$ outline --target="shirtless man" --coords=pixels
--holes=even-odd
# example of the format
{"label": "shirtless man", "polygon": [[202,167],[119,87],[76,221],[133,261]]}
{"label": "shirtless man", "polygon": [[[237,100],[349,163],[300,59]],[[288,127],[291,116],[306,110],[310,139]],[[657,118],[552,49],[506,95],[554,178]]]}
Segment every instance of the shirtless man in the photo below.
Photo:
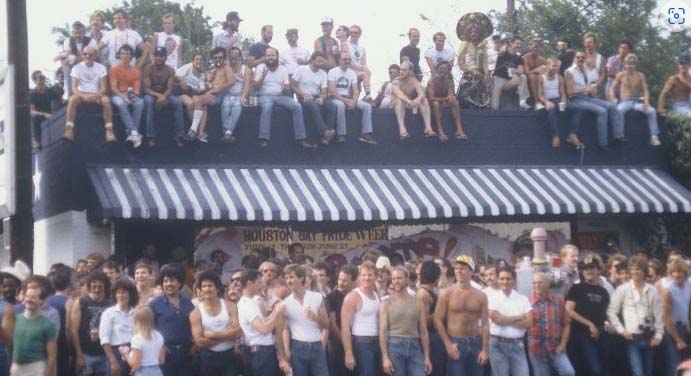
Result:
{"label": "shirtless man", "polygon": [[677,58],[678,73],[668,78],[659,96],[657,113],[665,114],[665,100],[667,95],[671,94],[673,99],[672,110],[672,114],[691,117],[691,101],[689,100],[691,91],[691,75],[689,75],[689,65],[691,62],[689,55],[682,55]]}
{"label": "shirtless man", "polygon": [[375,290],[375,284],[377,269],[373,262],[365,261],[359,266],[359,286],[349,293],[344,300],[341,312],[341,333],[345,356],[345,365],[348,370],[355,370],[356,376],[374,376],[379,374],[381,356],[378,341],[378,317],[381,301]]}
{"label": "shirtless man", "polygon": [[626,111],[633,110],[646,114],[650,136],[649,144],[653,146],[660,146],[659,133],[656,110],[650,104],[650,95],[645,75],[637,70],[638,57],[631,53],[626,56],[624,60],[624,71],[617,74],[609,89],[609,96],[614,100],[619,97],[620,101],[617,106],[623,120]]}
{"label": "shirtless man", "polygon": [[191,126],[185,138],[189,140],[197,139],[202,142],[208,142],[205,130],[208,106],[221,105],[227,90],[234,85],[235,80],[233,72],[225,63],[226,55],[226,49],[222,47],[216,47],[211,52],[213,68],[206,73],[206,80],[205,85],[209,88],[204,94],[194,97],[194,108],[192,122]]}
{"label": "shirtless man", "polygon": [[323,69],[327,71],[337,66],[339,54],[338,41],[331,36],[333,29],[333,18],[329,17],[323,17],[321,20],[321,26],[323,35],[317,38],[314,42],[313,51],[320,51],[326,58],[326,63],[323,68]]}
{"label": "shirtless man", "polygon": [[538,78],[547,71],[546,66],[546,60],[542,55],[541,57],[542,41],[538,38],[532,38],[530,44],[530,52],[529,52],[522,56],[524,63],[524,70],[528,79],[529,90],[535,103],[535,109],[539,110],[543,108],[542,104],[538,99]]}
{"label": "shirtless man", "polygon": [[405,108],[412,108],[414,115],[420,110],[424,124],[424,133],[425,137],[436,137],[436,133],[432,129],[430,115],[430,106],[425,96],[425,94],[419,82],[412,72],[412,64],[408,62],[401,63],[400,76],[393,81],[394,109],[396,115],[399,128],[399,135],[401,140],[406,139],[410,137],[404,124],[405,112]]}
{"label": "shirtless man", "polygon": [[446,348],[449,359],[447,367],[447,374],[452,375],[465,374],[475,376],[480,376],[484,374],[484,365],[488,362],[489,328],[488,298],[484,293],[471,287],[470,280],[475,264],[471,257],[462,254],[454,260],[454,267],[457,284],[442,291],[434,313],[434,325]]}
{"label": "shirtless man", "polygon": [[[606,62],[603,56],[597,52],[597,37],[591,32],[586,32],[583,37],[583,43],[586,57],[585,62],[586,69],[588,72],[593,71],[597,71],[597,80],[589,79],[589,82],[595,82],[599,92],[602,88],[606,78]],[[599,94],[598,97],[602,97]]]}
{"label": "shirtless man", "polygon": [[437,127],[437,133],[441,142],[446,142],[448,138],[445,133],[442,126],[442,117],[441,112],[442,108],[451,107],[455,124],[455,137],[460,140],[467,139],[462,127],[461,121],[460,106],[458,101],[455,95],[453,78],[451,74],[451,65],[447,62],[442,62],[437,67],[437,75],[430,79],[427,88],[427,97],[432,105],[432,111]]}

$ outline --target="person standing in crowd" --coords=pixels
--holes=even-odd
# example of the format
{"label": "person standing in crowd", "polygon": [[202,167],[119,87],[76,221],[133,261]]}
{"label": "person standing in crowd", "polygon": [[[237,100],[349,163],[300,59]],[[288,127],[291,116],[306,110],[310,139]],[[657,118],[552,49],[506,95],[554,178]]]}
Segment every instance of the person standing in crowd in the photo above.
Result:
{"label": "person standing in crowd", "polygon": [[273,25],[263,25],[261,29],[261,40],[251,45],[249,49],[249,54],[247,63],[249,67],[254,68],[266,62],[266,58],[265,54],[267,49],[271,48],[270,43],[273,37]]}
{"label": "person standing in crowd", "polygon": [[61,95],[51,87],[47,87],[45,83],[46,78],[39,69],[31,73],[31,78],[35,86],[30,92],[29,101],[31,118],[32,132],[32,148],[34,152],[41,150],[41,124],[45,121],[51,119],[53,114],[52,105],[53,101],[57,101],[61,100]]}
{"label": "person standing in crowd", "polygon": [[116,261],[112,259],[108,259],[102,264],[101,269],[109,279],[111,286],[113,286],[118,279],[122,276],[119,269],[119,265]]}
{"label": "person standing in crowd", "polygon": [[[144,110],[144,101],[141,97],[141,79],[139,69],[129,64],[134,55],[134,50],[129,45],[125,44],[120,47],[118,52],[120,64],[111,66],[109,73],[111,93],[111,102],[118,110],[121,120],[125,126],[126,132],[128,136],[126,140],[136,148],[141,145],[141,136],[139,133],[141,118]],[[132,110],[128,109],[131,105]]]}
{"label": "person standing in crowd", "polygon": [[[337,106],[331,101],[326,100],[328,93],[328,84],[327,74],[321,68],[325,65],[326,61],[323,55],[317,51],[310,56],[307,65],[301,65],[296,68],[291,78],[291,83],[292,91],[296,93],[299,103],[302,105],[303,111],[309,113],[321,136],[320,143],[323,145],[328,145],[336,134],[334,127]],[[322,114],[322,108],[325,108],[327,112],[327,119],[326,122]]]}
{"label": "person standing in crowd", "polygon": [[434,311],[434,325],[444,345],[448,358],[446,369],[448,374],[468,374],[474,376],[480,376],[484,374],[484,367],[488,360],[489,339],[488,306],[488,298],[481,292],[471,287],[471,278],[475,265],[471,257],[464,255],[459,255],[454,261],[454,271],[456,279],[456,284],[440,292],[439,300]]}
{"label": "person standing in crowd", "polygon": [[112,109],[110,100],[106,94],[108,89],[107,78],[107,72],[106,67],[96,62],[96,49],[88,46],[84,48],[82,55],[85,60],[73,67],[71,74],[71,86],[73,95],[69,97],[67,108],[65,129],[63,137],[69,141],[74,141],[74,123],[79,105],[83,103],[94,103],[100,105],[103,109],[103,120],[105,124],[105,136],[106,142],[115,142],[116,139],[113,132],[112,119]]}
{"label": "person standing in crowd", "polygon": [[154,296],[155,291],[153,287],[154,281],[151,265],[144,263],[136,263],[134,269],[134,280],[138,293],[138,301],[137,305],[146,305]]}
{"label": "person standing in crowd", "polygon": [[631,281],[618,287],[613,294],[607,311],[609,320],[618,334],[624,337],[627,341],[628,359],[633,376],[653,376],[653,349],[660,345],[664,332],[664,326],[661,300],[657,290],[652,284],[646,283],[646,278],[648,271],[647,260],[639,256],[635,256],[630,259],[628,266],[631,277]]}
{"label": "person standing in crowd", "polygon": [[438,265],[432,261],[428,260],[421,263],[418,273],[418,280],[419,282],[415,297],[418,302],[422,303],[426,311],[426,322],[429,339],[430,355],[430,360],[432,364],[432,370],[429,376],[445,376],[447,359],[444,343],[434,325],[434,314],[438,301],[438,295],[435,287],[441,271]]}
{"label": "person standing in crowd", "polygon": [[408,60],[413,66],[413,71],[418,80],[421,81],[423,76],[420,66],[420,51],[419,47],[417,47],[420,41],[420,31],[416,28],[410,28],[407,34],[409,40],[409,44],[401,48],[399,56],[399,65]]}
{"label": "person standing in crowd", "polygon": [[258,271],[260,274],[263,286],[262,287],[262,294],[266,307],[267,311],[271,311],[274,305],[286,298],[291,292],[281,283],[280,279],[281,273],[278,265],[271,261],[266,261],[259,265]]}
{"label": "person standing in crowd", "polygon": [[113,12],[113,22],[114,28],[106,33],[97,48],[102,51],[106,46],[109,52],[105,61],[107,66],[112,66],[118,63],[118,59],[117,54],[121,46],[126,44],[136,51],[137,47],[140,49],[142,58],[137,61],[134,59],[132,60],[140,70],[144,67],[145,60],[144,56],[148,56],[148,48],[146,44],[139,33],[129,28],[129,18],[126,12],[122,9],[118,9]]}
{"label": "person standing in crowd", "polygon": [[493,35],[491,38],[492,47],[487,50],[487,72],[490,74],[495,70],[496,66],[496,62],[502,46],[501,35]]}
{"label": "person standing in crowd", "polygon": [[142,257],[133,263],[136,264],[141,263],[145,263],[150,265],[152,270],[152,276],[157,277],[160,269],[160,265],[156,257],[157,249],[155,243],[148,243],[142,248],[141,253]]}
{"label": "person standing in crowd", "polygon": [[[91,15],[89,21],[89,31],[87,32],[87,36],[94,40],[97,46],[98,46],[105,35],[103,28],[105,24],[105,16],[101,11],[97,11]],[[108,47],[104,47],[104,48],[100,50],[98,61],[102,64],[105,62],[105,57],[109,55]]]}
{"label": "person standing in crowd", "polygon": [[[625,58],[631,53],[632,47],[631,43],[628,41],[621,41],[618,46],[617,54],[609,57],[606,63],[607,80],[606,87],[606,92],[609,96],[611,86],[618,73],[623,72],[625,68]],[[608,98],[611,100],[613,99],[610,95]],[[615,94],[619,95],[618,90]]]}
{"label": "person standing in crowd", "polygon": [[12,338],[12,366],[10,370],[10,375],[35,375],[52,376],[55,371],[57,355],[57,332],[53,324],[41,314],[41,309],[47,296],[47,291],[41,288],[34,287],[25,289],[23,302],[26,308],[22,314],[17,315]]}
{"label": "person standing in crowd", "polygon": [[328,347],[329,353],[329,372],[331,376],[350,376],[352,373],[345,368],[344,353],[341,331],[341,313],[343,302],[345,297],[352,289],[354,281],[357,279],[358,273],[357,269],[353,266],[349,265],[344,265],[339,270],[337,280],[336,288],[327,295],[326,300],[326,305],[330,322],[329,330],[330,340]]}
{"label": "person standing in crowd", "polygon": [[530,97],[526,73],[524,70],[524,62],[519,53],[523,45],[523,39],[519,36],[513,36],[502,51],[498,56],[496,63],[496,67],[493,74],[493,86],[490,105],[493,110],[499,110],[501,97],[504,91],[517,90],[520,109],[525,110],[531,109],[526,100]]}
{"label": "person standing in crowd", "polygon": [[234,355],[234,340],[243,334],[238,323],[238,306],[227,301],[223,296],[224,289],[219,276],[212,272],[206,271],[197,275],[196,282],[201,292],[201,300],[199,304],[189,316],[191,330],[195,345],[201,349],[200,360],[200,371],[202,375],[219,376],[237,376],[236,361]]}
{"label": "person standing in crowd", "polygon": [[[392,86],[392,92],[394,99],[393,107],[395,112],[399,130],[399,136],[402,141],[410,137],[405,126],[405,116],[406,108],[411,108],[414,115],[419,111],[424,123],[424,136],[428,138],[436,137],[437,135],[433,130],[431,126],[431,112],[430,105],[425,95],[425,93],[420,83],[413,75],[411,71],[413,65],[408,62],[401,63],[400,76],[393,81]],[[432,77],[436,77],[437,73],[436,74]]]}
{"label": "person standing in crowd", "polygon": [[90,47],[97,50],[98,46],[97,42],[92,38],[85,35],[86,28],[81,22],[77,21],[72,24],[70,37],[65,39],[63,43],[63,52],[55,58],[62,62],[64,85],[68,99],[73,93],[71,83],[71,72],[73,67],[85,59],[82,54],[84,47]]}
{"label": "person standing in crowd", "polygon": [[104,273],[100,271],[91,271],[87,277],[85,283],[87,294],[78,299],[72,306],[71,317],[71,338],[75,351],[76,366],[77,372],[86,375],[105,375],[109,373],[108,361],[99,341],[99,328],[102,311],[111,306],[110,293],[110,282]]}
{"label": "person standing in crowd", "polygon": [[575,245],[567,244],[560,249],[560,257],[563,265],[560,269],[561,295],[567,296],[566,295],[574,284],[577,284],[580,280],[578,267],[579,263],[579,250]]}
{"label": "person standing in crowd", "polygon": [[233,143],[237,140],[233,134],[242,113],[243,107],[247,105],[252,72],[250,68],[242,64],[242,51],[236,47],[231,47],[228,57],[229,63],[229,67],[234,78],[234,83],[229,89],[223,100],[221,108],[221,116],[224,133],[222,138],[222,142],[227,143]]}
{"label": "person standing in crowd", "polygon": [[[555,58],[547,58],[547,72],[543,74],[539,74],[536,79],[536,85],[535,100],[541,102],[547,112],[548,121],[552,136],[552,148],[559,148],[561,143],[559,132],[560,113],[564,110],[567,103],[566,89],[564,79],[559,75],[559,71],[561,62]],[[574,134],[578,130],[571,129],[570,132]]]}
{"label": "person standing in crowd", "polygon": [[127,361],[123,356],[129,348],[133,332],[135,307],[137,306],[138,299],[138,295],[136,287],[129,279],[123,278],[117,280],[111,289],[114,305],[104,310],[101,316],[98,335],[102,346],[108,360],[112,376],[130,376],[131,370]]}
{"label": "person standing in crowd", "polygon": [[514,290],[516,273],[511,267],[503,267],[498,269],[498,279],[500,291],[488,297],[488,306],[490,322],[490,348],[489,355],[493,376],[516,375],[529,376],[529,369],[525,353],[523,338],[527,329],[531,326],[531,315],[532,307],[528,298]]}
{"label": "person standing in crowd", "polygon": [[451,65],[446,62],[442,62],[437,67],[437,75],[429,80],[426,91],[427,100],[431,103],[432,113],[437,126],[437,133],[440,141],[445,143],[448,139],[443,128],[442,119],[442,108],[451,108],[455,126],[455,137],[459,140],[464,140],[468,138],[464,132],[461,121],[461,112],[459,103],[455,93],[453,78],[451,71]]}
{"label": "person standing in crowd", "polygon": [[318,291],[325,299],[331,291],[332,282],[331,271],[331,267],[323,261],[320,261],[313,264],[314,274],[319,284],[320,291]]}
{"label": "person standing in crowd", "polygon": [[387,299],[382,302],[379,312],[379,341],[382,357],[382,367],[385,373],[397,376],[412,376],[428,374],[432,371],[429,350],[429,339],[427,329],[426,308],[423,303],[418,301],[408,293],[408,271],[401,266],[395,266],[392,272],[393,293]]}
{"label": "person standing in crowd", "polygon": [[181,139],[184,134],[184,114],[183,105],[179,97],[173,94],[175,78],[175,70],[166,64],[167,55],[167,51],[165,47],[156,47],[153,53],[153,64],[147,66],[143,72],[143,81],[145,112],[146,135],[149,147],[156,147],[156,141],[157,127],[155,121],[155,116],[157,112],[168,106],[172,108],[173,117],[174,135],[176,140]]}
{"label": "person standing in crowd", "polygon": [[310,57],[310,51],[303,47],[298,46],[297,42],[299,38],[298,29],[292,28],[286,30],[285,36],[289,46],[290,47],[280,53],[280,64],[286,68],[290,77],[292,77],[298,67],[308,64]]}
{"label": "person standing in crowd", "polygon": [[608,284],[610,284],[612,288],[612,293],[622,282],[619,269],[619,265],[626,262],[626,257],[621,254],[614,254],[608,258],[607,263],[607,275],[606,279]]}
{"label": "person standing in crowd", "polygon": [[226,288],[226,298],[228,301],[237,305],[242,294],[242,290],[240,284],[240,280],[242,272],[241,269],[237,271],[233,272]]}
{"label": "person standing in crowd", "polygon": [[214,36],[212,43],[212,48],[220,47],[226,50],[228,55],[231,47],[240,48],[243,38],[239,31],[239,23],[244,20],[240,18],[238,11],[231,11],[226,14],[226,20],[223,24],[224,31]]}
{"label": "person standing in crowd", "polygon": [[444,61],[448,62],[452,68],[455,60],[455,52],[450,48],[445,47],[446,36],[443,32],[438,32],[433,35],[434,46],[425,52],[425,59],[430,70],[432,78],[436,75],[436,69],[438,64]]}
{"label": "person standing in crowd", "polygon": [[249,361],[249,367],[253,375],[280,376],[279,361],[286,371],[290,366],[285,358],[281,332],[274,335],[275,328],[283,328],[283,318],[286,308],[282,302],[278,302],[271,313],[267,315],[262,311],[257,300],[261,298],[262,283],[259,273],[255,270],[250,269],[243,272],[241,278],[242,296],[238,303],[239,321],[248,351],[247,357]]}
{"label": "person standing in crowd", "polygon": [[586,32],[583,36],[583,44],[585,51],[585,59],[584,63],[585,67],[588,72],[588,82],[594,84],[596,87],[596,93],[592,96],[599,98],[603,98],[605,97],[601,94],[604,89],[605,80],[607,75],[607,71],[605,58],[597,51],[598,43],[597,36],[591,32]]}
{"label": "person standing in crowd", "polygon": [[528,343],[529,357],[532,367],[534,376],[551,376],[555,371],[558,376],[574,376],[575,372],[566,353],[566,349],[570,334],[570,320],[565,308],[563,298],[549,293],[549,282],[546,275],[542,273],[535,273],[532,280],[533,288],[533,293],[529,300],[532,305],[531,318],[531,325],[528,329]]}
{"label": "person standing in crowd", "polygon": [[46,298],[46,303],[58,311],[60,319],[60,328],[58,332],[57,343],[57,375],[69,375],[70,370],[69,357],[69,344],[67,338],[67,329],[66,304],[70,293],[72,293],[71,279],[73,272],[71,268],[63,264],[60,268],[50,272],[48,275],[50,282],[54,289],[54,294]]}
{"label": "person standing in crowd", "polygon": [[150,58],[153,62],[155,57],[153,53],[157,48],[164,48],[167,52],[165,64],[175,70],[182,65],[182,39],[179,35],[174,34],[175,26],[175,16],[170,13],[161,16],[161,23],[163,31],[154,33],[151,39],[152,52]]}
{"label": "person standing in crowd", "polygon": [[380,299],[375,290],[375,283],[377,271],[376,266],[368,260],[359,265],[358,287],[345,296],[341,312],[341,332],[344,351],[345,366],[348,370],[355,371],[356,376],[374,376],[379,374],[381,355],[378,343],[378,314],[381,303]]}
{"label": "person standing in crowd", "polygon": [[305,277],[306,271],[304,266],[292,264],[286,267],[284,274],[287,286],[292,293],[283,301],[285,308],[285,321],[290,332],[290,340],[289,344],[290,354],[290,367],[294,376],[329,376],[326,355],[321,340],[322,329],[327,329],[329,325],[329,318],[320,293],[308,290]]}
{"label": "person standing in crowd", "polygon": [[338,66],[339,56],[339,44],[337,40],[331,36],[333,29],[333,18],[329,17],[323,17],[320,22],[323,35],[317,38],[314,42],[313,51],[320,51],[326,59],[326,62],[323,69],[327,71]]}
{"label": "person standing in crowd", "polygon": [[271,129],[271,118],[273,106],[277,105],[284,108],[290,112],[292,116],[292,123],[295,139],[298,146],[303,149],[309,150],[313,150],[314,146],[308,142],[307,143],[302,108],[296,100],[283,94],[289,91],[290,85],[288,74],[286,69],[278,64],[278,51],[272,47],[268,47],[263,54],[262,63],[257,65],[253,79],[253,85],[259,96],[258,100],[261,108],[261,113],[259,123],[259,146],[264,148],[268,147]]}
{"label": "person standing in crowd", "polygon": [[129,353],[122,355],[126,358],[134,376],[163,376],[160,365],[164,362],[165,356],[164,340],[161,334],[154,329],[154,315],[149,307],[144,306],[136,309],[134,316],[134,326],[133,335],[131,341],[131,349]]}
{"label": "person standing in crowd", "polygon": [[391,64],[388,69],[389,80],[383,83],[379,91],[377,97],[373,101],[373,106],[379,108],[392,108],[393,100],[392,88],[393,80],[400,76],[400,66],[396,64]]}
{"label": "person standing in crowd", "polygon": [[576,367],[576,372],[599,376],[603,374],[603,359],[602,355],[605,350],[602,345],[602,340],[605,330],[609,329],[607,310],[610,300],[609,293],[600,285],[599,274],[601,264],[598,258],[591,255],[585,257],[581,265],[584,280],[572,286],[566,295],[565,307],[571,319],[571,343],[570,358]]}
{"label": "person standing in crowd", "polygon": [[673,100],[672,107],[672,114],[687,117],[691,117],[691,75],[689,72],[689,66],[691,59],[690,55],[682,55],[677,58],[677,65],[678,71],[676,74],[669,77],[659,95],[657,112],[664,115],[666,111],[665,106],[665,100],[667,96],[671,94]]}
{"label": "person standing in crowd", "polygon": [[192,343],[192,337],[189,317],[194,309],[192,301],[180,294],[184,281],[184,271],[180,264],[163,265],[158,276],[158,284],[164,293],[154,299],[148,304],[154,315],[154,327],[163,337],[165,349],[165,362],[162,362],[162,371],[165,376],[187,376],[191,374],[187,357]]}
{"label": "person standing in crowd", "polygon": [[561,38],[557,43],[557,49],[560,53],[556,56],[561,62],[560,71],[560,75],[563,76],[566,69],[570,68],[573,64],[575,56],[575,51],[569,47],[569,43]]}
{"label": "person standing in crowd", "polygon": [[673,376],[676,374],[676,369],[686,353],[688,347],[691,342],[691,334],[689,330],[689,306],[691,302],[691,281],[688,277],[688,263],[683,260],[677,259],[672,261],[668,268],[668,272],[670,276],[668,283],[664,287],[662,295],[662,315],[664,320],[665,330],[665,334],[663,340],[665,346],[666,364],[666,375]]}

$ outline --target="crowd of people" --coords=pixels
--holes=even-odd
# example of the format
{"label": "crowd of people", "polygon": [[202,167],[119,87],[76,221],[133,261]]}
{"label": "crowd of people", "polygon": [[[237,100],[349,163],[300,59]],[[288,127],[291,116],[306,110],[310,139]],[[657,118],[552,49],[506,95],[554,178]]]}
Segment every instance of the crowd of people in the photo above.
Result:
{"label": "crowd of people", "polygon": [[211,259],[192,263],[190,255],[179,246],[167,255],[170,262],[160,267],[153,244],[142,250],[142,258],[125,267],[118,257],[92,253],[72,267],[62,264],[52,265],[47,276],[35,275],[20,261],[2,270],[0,375],[155,375],[304,376],[347,375],[526,375],[675,375],[680,362],[688,356],[691,289],[689,262],[680,250],[669,249],[665,264],[641,251],[628,258],[621,253],[611,254],[605,262],[595,253],[580,258],[578,247],[568,244],[551,258],[561,262],[549,271],[533,271],[531,291],[517,292],[517,270],[502,260],[488,265],[463,253],[451,260],[439,257],[406,260],[398,254],[370,250],[342,265],[314,262],[299,243],[291,244],[286,255],[267,248],[244,255],[238,269],[228,269],[225,250],[213,251]]}
{"label": "crowd of people", "polygon": [[[584,50],[574,51],[563,40],[558,43],[558,53],[547,59],[540,39],[532,39],[526,52],[521,36],[493,36],[487,42],[476,27],[468,27],[457,53],[446,44],[446,34],[438,32],[433,35],[434,46],[422,54],[419,47],[421,32],[415,28],[408,30],[409,44],[401,49],[399,62],[388,67],[389,78],[375,95],[371,87],[371,73],[365,48],[358,42],[364,30],[358,25],[335,27],[332,17],[321,18],[322,35],[313,42],[312,51],[298,44],[298,29],[287,29],[285,36],[290,47],[280,52],[271,46],[274,28],[268,24],[261,28],[261,40],[243,50],[244,40],[239,30],[241,19],[237,11],[227,13],[223,31],[214,37],[208,63],[203,53],[193,53],[192,63],[183,61],[183,38],[175,33],[175,17],[169,13],[161,18],[162,30],[145,39],[133,29],[127,14],[119,9],[113,13],[113,30],[103,31],[105,17],[99,12],[92,16],[88,28],[78,20],[72,24],[70,37],[64,41],[63,51],[55,58],[62,64],[55,87],[46,88],[43,72],[36,71],[31,75],[36,87],[30,96],[35,150],[41,149],[40,124],[52,115],[51,103],[62,101],[63,92],[68,99],[64,139],[73,140],[76,112],[81,103],[93,103],[102,107],[106,142],[117,141],[112,129],[113,106],[117,109],[127,135],[126,141],[136,148],[144,143],[150,147],[156,147],[156,116],[163,110],[172,112],[175,142],[179,147],[190,141],[208,142],[206,128],[209,108],[220,108],[223,144],[236,142],[235,129],[244,107],[258,105],[261,109],[258,136],[261,148],[269,145],[273,106],[285,108],[291,113],[294,137],[299,147],[308,149],[346,141],[346,111],[359,110],[362,115],[359,142],[377,144],[373,136],[372,107],[394,109],[401,141],[409,137],[404,118],[408,109],[422,117],[425,136],[444,142],[449,140],[442,126],[441,109],[452,108],[456,140],[467,140],[461,118],[461,107],[519,108],[523,110],[546,110],[552,137],[552,147],[560,147],[559,112],[569,110],[572,114],[566,142],[579,149],[585,147],[578,137],[582,111],[595,113],[599,148],[609,151],[609,145],[625,143],[623,114],[632,110],[644,113],[647,117],[651,145],[660,146],[657,113],[664,113],[666,96],[673,96],[672,113],[691,117],[689,55],[678,57],[679,73],[670,77],[660,95],[657,108],[652,107],[645,75],[637,70],[638,60],[629,42],[622,40],[617,54],[606,59],[597,51],[597,36],[589,32],[583,35]],[[320,134],[315,143],[307,140],[304,118],[307,114]],[[457,86],[451,71],[457,65],[462,73]],[[423,87],[423,56],[430,76]],[[613,137],[609,139],[609,123]]]}

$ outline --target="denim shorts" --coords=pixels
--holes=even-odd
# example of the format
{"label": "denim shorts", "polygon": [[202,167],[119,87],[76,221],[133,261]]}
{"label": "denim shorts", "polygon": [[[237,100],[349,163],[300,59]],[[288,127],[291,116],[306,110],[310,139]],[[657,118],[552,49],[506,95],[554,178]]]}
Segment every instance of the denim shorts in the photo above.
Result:
{"label": "denim shorts", "polygon": [[84,354],[85,366],[83,373],[87,374],[102,373],[109,374],[110,370],[109,364],[105,355],[92,355]]}
{"label": "denim shorts", "polygon": [[139,368],[134,374],[134,376],[161,376],[163,375],[159,365],[155,365],[153,366],[144,366]]}

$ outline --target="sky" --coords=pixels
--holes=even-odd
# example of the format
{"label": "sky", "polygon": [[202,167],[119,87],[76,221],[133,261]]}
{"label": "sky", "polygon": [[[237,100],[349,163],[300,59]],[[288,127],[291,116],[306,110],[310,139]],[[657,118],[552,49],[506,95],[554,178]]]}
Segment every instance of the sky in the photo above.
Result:
{"label": "sky", "polygon": [[[311,50],[314,39],[321,35],[320,20],[323,16],[333,17],[336,26],[358,24],[364,31],[359,43],[365,47],[369,66],[372,73],[372,90],[376,91],[387,78],[387,66],[398,61],[399,49],[407,44],[407,30],[411,27],[418,27],[422,33],[420,47],[423,52],[432,46],[432,36],[437,30],[447,33],[447,44],[457,49],[459,41],[455,34],[456,23],[463,14],[473,11],[487,12],[492,9],[505,9],[505,0],[462,1],[442,0],[425,0],[421,1],[403,0],[341,0],[333,1],[295,0],[288,2],[236,2],[237,6],[229,6],[230,2],[221,1],[197,0],[195,4],[204,7],[205,13],[214,21],[222,21],[228,11],[236,10],[244,20],[239,29],[244,36],[259,39],[261,26],[268,23],[274,25],[274,38],[271,44],[280,51],[288,46],[284,36],[287,28],[299,28],[300,37],[299,44]],[[105,9],[122,3],[122,1],[104,0],[70,1],[71,4],[79,4],[81,8],[74,6],[62,6],[50,7],[51,2],[44,0],[27,0],[29,51],[29,72],[40,68],[49,78],[59,66],[52,58],[61,50],[55,43],[55,38],[50,28],[79,20],[88,25],[88,15],[99,9]],[[431,22],[422,21],[420,14],[424,14]],[[270,4],[270,16],[266,11]],[[184,5],[190,1],[180,1]],[[213,33],[221,32],[220,28]]]}

